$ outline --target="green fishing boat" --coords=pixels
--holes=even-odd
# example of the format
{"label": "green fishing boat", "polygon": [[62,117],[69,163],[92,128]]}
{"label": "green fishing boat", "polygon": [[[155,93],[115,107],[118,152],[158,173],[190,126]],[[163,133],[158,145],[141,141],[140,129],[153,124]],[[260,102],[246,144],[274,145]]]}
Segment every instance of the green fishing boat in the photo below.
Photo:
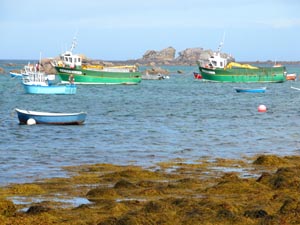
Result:
{"label": "green fishing boat", "polygon": [[218,51],[213,54],[206,62],[202,61],[197,61],[199,68],[200,72],[204,80],[218,82],[246,82],[244,83],[251,82],[284,82],[286,79],[286,70],[284,66],[262,67],[258,67],[247,64],[242,64],[234,62],[228,62],[227,58],[221,56],[220,51],[220,45]]}
{"label": "green fishing boat", "polygon": [[71,49],[60,55],[60,60],[54,61],[52,63],[56,70],[63,84],[64,83],[87,84],[137,84],[141,82],[142,78],[142,74],[138,71],[138,67],[134,65],[114,66],[90,65],[84,65],[82,62],[82,56],[72,53],[76,43],[73,41]]}

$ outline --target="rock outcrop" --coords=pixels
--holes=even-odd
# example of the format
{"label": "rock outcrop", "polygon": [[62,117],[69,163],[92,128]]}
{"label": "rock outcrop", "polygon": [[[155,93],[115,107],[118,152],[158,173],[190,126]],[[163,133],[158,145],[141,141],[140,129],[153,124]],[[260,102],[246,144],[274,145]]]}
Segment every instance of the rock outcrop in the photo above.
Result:
{"label": "rock outcrop", "polygon": [[52,59],[45,58],[41,60],[41,71],[45,71],[46,74],[56,74],[56,71],[54,67],[52,66],[51,61]]}
{"label": "rock outcrop", "polygon": [[1,67],[0,68],[0,74],[5,74],[5,70]]}
{"label": "rock outcrop", "polygon": [[144,61],[155,61],[153,62],[162,61],[170,61],[174,60],[176,51],[177,50],[172,47],[168,47],[160,51],[150,50],[146,51],[141,60]]}
{"label": "rock outcrop", "polygon": [[202,48],[188,48],[178,53],[179,55],[176,59],[177,62],[186,63],[190,63],[195,62],[199,60],[203,60],[207,59],[214,54],[212,50],[205,50]]}
{"label": "rock outcrop", "polygon": [[[137,59],[137,63],[141,64],[153,66],[158,65],[195,65],[198,60],[202,60],[205,61],[212,56],[213,56],[214,51],[210,50],[211,49],[206,50],[202,48],[197,47],[195,48],[188,48],[184,50],[179,52],[177,58],[175,58],[176,51],[173,47],[169,47],[159,51],[151,50],[147,50],[141,59]],[[233,57],[225,53],[221,53],[223,57],[226,57],[232,61],[234,61]]]}

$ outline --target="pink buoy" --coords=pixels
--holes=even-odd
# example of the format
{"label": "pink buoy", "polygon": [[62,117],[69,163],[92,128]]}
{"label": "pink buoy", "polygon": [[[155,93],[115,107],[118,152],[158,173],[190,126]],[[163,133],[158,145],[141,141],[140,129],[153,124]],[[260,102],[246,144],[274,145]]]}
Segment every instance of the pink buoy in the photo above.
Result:
{"label": "pink buoy", "polygon": [[258,108],[258,112],[266,112],[267,111],[267,107],[264,105],[259,105]]}

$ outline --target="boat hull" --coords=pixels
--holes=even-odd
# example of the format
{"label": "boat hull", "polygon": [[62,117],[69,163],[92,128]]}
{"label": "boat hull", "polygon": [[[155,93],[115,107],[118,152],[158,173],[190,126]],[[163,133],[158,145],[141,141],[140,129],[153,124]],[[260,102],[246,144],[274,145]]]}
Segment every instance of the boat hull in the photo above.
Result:
{"label": "boat hull", "polygon": [[11,77],[14,78],[22,78],[22,73],[12,72],[10,72]]}
{"label": "boat hull", "polygon": [[24,84],[23,82],[23,88],[24,86],[25,93],[30,94],[76,94],[76,85],[51,85],[47,86],[37,85]]}
{"label": "boat hull", "polygon": [[195,80],[196,79],[202,79],[202,75],[200,73],[194,72],[193,72]]}
{"label": "boat hull", "polygon": [[37,125],[38,124],[44,124],[63,125],[79,125],[84,123],[87,114],[85,112],[75,113],[52,113],[44,112],[30,111],[18,109],[15,109],[18,115],[18,117],[20,124],[27,124],[28,119],[34,119]]}
{"label": "boat hull", "polygon": [[112,72],[96,70],[83,69],[73,68],[75,69],[70,68],[60,67],[56,66],[55,68],[63,84],[64,83],[68,83],[70,75],[73,75],[75,80],[74,83],[77,84],[137,84],[141,82],[142,78],[142,74],[139,72]]}
{"label": "boat hull", "polygon": [[235,88],[236,92],[241,93],[265,93],[266,89],[265,87],[263,88],[252,89],[248,88]]}
{"label": "boat hull", "polygon": [[225,69],[215,68],[213,69],[199,66],[199,69],[203,78],[203,79],[211,81],[220,82],[241,82],[245,83],[258,82],[273,82],[277,83],[285,81],[285,77],[284,73],[285,71],[285,67],[262,67],[255,69],[239,68]]}
{"label": "boat hull", "polygon": [[286,80],[294,80],[294,82],[297,78],[297,74],[295,73],[291,74],[287,74],[286,76]]}

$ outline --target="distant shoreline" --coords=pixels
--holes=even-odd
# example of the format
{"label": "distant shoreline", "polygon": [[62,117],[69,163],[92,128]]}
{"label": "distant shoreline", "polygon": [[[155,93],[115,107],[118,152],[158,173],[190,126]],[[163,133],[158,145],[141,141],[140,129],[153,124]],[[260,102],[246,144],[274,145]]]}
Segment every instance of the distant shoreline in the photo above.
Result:
{"label": "distant shoreline", "polygon": [[[138,64],[142,66],[150,66],[154,64],[156,65],[175,66],[197,66],[197,63],[194,61],[189,61],[183,62],[172,60],[173,61],[151,60],[143,60],[139,59],[135,60],[134,59],[130,60],[113,60],[93,59],[89,59],[92,61],[101,61],[110,62],[116,64]],[[270,65],[279,64],[288,65],[300,65],[300,61],[274,61],[270,60],[262,61],[257,60],[255,61],[238,61],[236,62],[245,64]],[[5,64],[21,62],[25,61],[32,62],[39,61],[39,59],[0,59],[0,62],[5,63]]]}

